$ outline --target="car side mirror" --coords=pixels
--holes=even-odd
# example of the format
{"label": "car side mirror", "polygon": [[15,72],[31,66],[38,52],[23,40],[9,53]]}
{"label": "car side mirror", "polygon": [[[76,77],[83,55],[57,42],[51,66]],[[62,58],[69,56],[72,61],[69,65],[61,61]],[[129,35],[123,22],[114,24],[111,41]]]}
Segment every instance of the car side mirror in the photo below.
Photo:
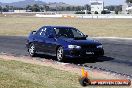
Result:
{"label": "car side mirror", "polygon": [[85,35],[85,37],[88,37],[88,35]]}
{"label": "car side mirror", "polygon": [[37,31],[34,31],[30,32],[34,35],[36,32]]}

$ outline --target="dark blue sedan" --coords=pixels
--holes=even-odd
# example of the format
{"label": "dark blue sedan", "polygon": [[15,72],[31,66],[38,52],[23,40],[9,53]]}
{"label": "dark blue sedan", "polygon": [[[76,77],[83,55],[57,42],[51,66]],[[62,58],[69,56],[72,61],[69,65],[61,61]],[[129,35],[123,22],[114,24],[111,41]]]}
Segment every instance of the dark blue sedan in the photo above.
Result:
{"label": "dark blue sedan", "polygon": [[40,53],[43,54],[52,56],[56,56],[58,61],[63,61],[69,58],[80,58],[95,57],[99,57],[104,55],[104,52],[102,44],[94,40],[90,39],[89,39],[87,35],[85,35],[77,29],[72,27],[58,26],[45,26],[36,31],[32,31],[29,36],[26,44],[29,53],[31,57],[35,56]]}

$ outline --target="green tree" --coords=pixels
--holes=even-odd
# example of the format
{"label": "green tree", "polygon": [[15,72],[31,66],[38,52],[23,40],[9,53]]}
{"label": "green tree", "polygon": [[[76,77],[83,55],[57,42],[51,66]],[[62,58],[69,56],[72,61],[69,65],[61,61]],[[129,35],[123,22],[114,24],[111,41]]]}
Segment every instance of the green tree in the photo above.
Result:
{"label": "green tree", "polygon": [[14,6],[9,6],[9,10],[13,10],[12,11],[14,10]]}
{"label": "green tree", "polygon": [[122,5],[109,5],[111,6],[107,6],[104,8],[110,10],[108,11],[113,11],[117,10],[118,11],[122,11]]}
{"label": "green tree", "polygon": [[49,11],[50,10],[49,6],[45,5],[43,6],[45,11]]}
{"label": "green tree", "polygon": [[87,4],[83,6],[87,9],[86,10],[90,11],[91,9],[90,5]]}
{"label": "green tree", "polygon": [[8,12],[10,10],[10,6],[8,5],[6,5],[6,6],[2,8],[3,13],[4,12]]}
{"label": "green tree", "polygon": [[26,10],[32,10],[32,6],[31,5],[27,5],[29,6],[26,6]]}
{"label": "green tree", "polygon": [[106,6],[105,9],[108,9],[110,11],[114,11],[116,7],[117,6],[111,5],[110,6]]}
{"label": "green tree", "polygon": [[132,3],[132,0],[126,0],[127,3]]}
{"label": "green tree", "polygon": [[115,10],[115,14],[120,14],[118,13],[122,11],[122,5],[118,5],[120,6],[116,6],[114,12]]}
{"label": "green tree", "polygon": [[65,7],[61,7],[60,10],[61,11],[65,11],[67,9]]}
{"label": "green tree", "polygon": [[0,6],[0,14],[2,14],[2,6]]}
{"label": "green tree", "polygon": [[76,11],[74,10],[76,9],[73,5],[72,10],[72,11]]}
{"label": "green tree", "polygon": [[8,5],[5,6],[5,10],[7,13],[10,9],[10,6]]}
{"label": "green tree", "polygon": [[98,14],[97,10],[96,12],[95,10],[94,14]]}
{"label": "green tree", "polygon": [[71,9],[69,5],[67,8],[66,6],[66,11],[70,11]]}
{"label": "green tree", "polygon": [[76,9],[76,11],[81,11],[82,10],[81,6],[77,6]]}
{"label": "green tree", "polygon": [[43,12],[44,11],[44,7],[42,6],[38,7],[40,8],[40,12]]}
{"label": "green tree", "polygon": [[35,12],[40,12],[40,7],[36,4],[35,3],[32,7],[32,11]]}

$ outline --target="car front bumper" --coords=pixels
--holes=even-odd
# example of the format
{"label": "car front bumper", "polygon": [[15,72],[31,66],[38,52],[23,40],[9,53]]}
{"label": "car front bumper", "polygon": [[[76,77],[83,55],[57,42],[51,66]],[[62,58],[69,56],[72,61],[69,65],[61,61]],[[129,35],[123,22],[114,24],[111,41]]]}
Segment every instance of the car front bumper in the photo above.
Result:
{"label": "car front bumper", "polygon": [[82,58],[95,57],[99,57],[104,55],[104,51],[103,48],[99,48],[101,49],[91,49],[87,50],[83,49],[70,49],[64,50],[64,56],[70,58]]}

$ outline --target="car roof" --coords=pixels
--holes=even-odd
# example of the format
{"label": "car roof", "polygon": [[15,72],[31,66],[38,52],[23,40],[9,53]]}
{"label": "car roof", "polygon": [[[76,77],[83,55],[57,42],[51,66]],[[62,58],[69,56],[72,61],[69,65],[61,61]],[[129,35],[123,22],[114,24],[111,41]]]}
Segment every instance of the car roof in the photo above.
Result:
{"label": "car roof", "polygon": [[45,26],[43,27],[54,28],[73,28],[75,27],[63,26]]}

